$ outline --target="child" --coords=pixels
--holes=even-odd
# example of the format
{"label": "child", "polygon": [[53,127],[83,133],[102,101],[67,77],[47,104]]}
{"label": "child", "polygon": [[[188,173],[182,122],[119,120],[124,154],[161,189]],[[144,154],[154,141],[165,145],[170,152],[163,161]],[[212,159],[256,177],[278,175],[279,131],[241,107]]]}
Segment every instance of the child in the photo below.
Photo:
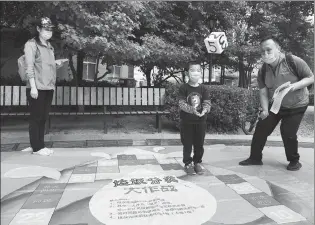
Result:
{"label": "child", "polygon": [[[202,160],[204,149],[203,147],[206,129],[206,121],[207,117],[206,114],[210,112],[211,104],[210,99],[209,92],[205,85],[197,83],[201,77],[201,65],[194,63],[190,63],[188,73],[189,81],[181,86],[179,90],[179,101],[181,124],[180,133],[181,137],[181,141],[183,145],[183,162],[185,165],[185,172],[189,175],[199,174],[203,174],[203,169],[200,164]],[[193,158],[191,157],[192,147],[193,145],[194,149],[194,153]],[[194,164],[193,166],[192,161]]]}

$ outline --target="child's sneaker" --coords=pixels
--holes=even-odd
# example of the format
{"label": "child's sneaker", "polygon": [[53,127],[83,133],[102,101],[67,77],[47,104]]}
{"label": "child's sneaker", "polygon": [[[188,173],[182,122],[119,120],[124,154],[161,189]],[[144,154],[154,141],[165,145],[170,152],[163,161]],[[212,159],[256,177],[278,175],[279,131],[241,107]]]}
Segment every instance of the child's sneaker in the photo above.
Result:
{"label": "child's sneaker", "polygon": [[194,169],[194,167],[192,163],[191,163],[187,165],[185,165],[184,169],[188,176],[189,175],[195,175],[196,173]]}
{"label": "child's sneaker", "polygon": [[204,170],[200,163],[196,163],[194,166],[194,169],[197,174],[200,175],[204,174]]}

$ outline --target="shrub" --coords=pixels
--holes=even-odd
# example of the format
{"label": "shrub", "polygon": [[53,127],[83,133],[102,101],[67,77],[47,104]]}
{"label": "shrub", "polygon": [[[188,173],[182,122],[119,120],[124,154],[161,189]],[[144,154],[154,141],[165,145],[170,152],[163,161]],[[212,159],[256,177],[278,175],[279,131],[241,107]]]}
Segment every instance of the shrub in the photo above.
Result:
{"label": "shrub", "polygon": [[[208,114],[207,123],[211,125],[212,129],[218,132],[230,132],[237,131],[241,124],[241,116],[245,114],[248,109],[248,106],[252,107],[250,103],[253,95],[251,91],[242,88],[217,85],[206,85],[210,92],[210,97],[212,105],[210,114]],[[173,85],[169,84],[166,88],[165,101],[165,108],[171,112],[167,117],[169,119],[176,122],[176,126],[179,128],[180,119],[179,115],[178,100],[178,95],[179,85]]]}

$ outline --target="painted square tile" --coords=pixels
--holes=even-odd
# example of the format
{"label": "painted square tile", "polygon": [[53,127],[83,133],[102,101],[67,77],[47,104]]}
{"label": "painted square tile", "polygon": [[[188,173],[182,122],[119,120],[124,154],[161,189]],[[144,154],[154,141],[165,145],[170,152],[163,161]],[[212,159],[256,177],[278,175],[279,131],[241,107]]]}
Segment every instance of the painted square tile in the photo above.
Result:
{"label": "painted square tile", "polygon": [[118,166],[101,166],[97,167],[97,173],[119,173],[119,169]]}
{"label": "painted square tile", "polygon": [[120,166],[131,166],[140,165],[140,162],[137,160],[118,160],[119,167]]}
{"label": "painted square tile", "polygon": [[216,177],[220,180],[226,184],[237,184],[241,183],[246,182],[244,179],[234,174],[230,175],[217,175]]}
{"label": "painted square tile", "polygon": [[64,190],[67,184],[68,183],[43,183],[45,184],[40,184],[34,192],[34,194],[59,194],[63,193]]}
{"label": "painted square tile", "polygon": [[120,160],[137,160],[137,159],[136,155],[117,155],[117,159]]}
{"label": "painted square tile", "polygon": [[97,167],[95,167],[89,166],[91,167],[85,166],[80,166],[82,167],[77,167],[74,169],[72,174],[91,174],[96,173]]}
{"label": "painted square tile", "polygon": [[111,160],[104,159],[100,159],[102,160],[98,160],[98,166],[118,166],[118,160],[116,159],[109,159]]}
{"label": "painted square tile", "polygon": [[273,206],[280,205],[280,203],[275,200],[275,199],[271,197],[267,194],[264,192],[259,192],[261,193],[256,193],[246,194],[240,195],[255,207],[258,208],[268,207]]}
{"label": "painted square tile", "polygon": [[141,165],[151,164],[152,165],[157,165],[160,163],[155,159],[138,159],[138,163]]}
{"label": "painted square tile", "polygon": [[47,208],[45,209],[22,209],[19,211],[11,222],[10,225],[19,225],[23,224],[32,225],[48,225],[54,211],[54,208]]}
{"label": "painted square tile", "polygon": [[73,174],[70,178],[68,183],[83,183],[94,182],[95,180],[95,174]]}
{"label": "painted square tile", "polygon": [[259,208],[259,210],[265,214],[265,215],[273,220],[277,223],[280,224],[297,222],[306,220],[306,218],[305,218],[299,214],[293,211],[287,207],[283,205],[278,205],[280,206],[274,206],[262,208]]}
{"label": "painted square tile", "polygon": [[54,208],[57,206],[62,194],[33,194],[25,203],[22,207],[22,209],[43,209]]}
{"label": "painted square tile", "polygon": [[242,182],[244,183],[234,184],[227,184],[227,186],[228,186],[238,193],[238,194],[242,195],[240,194],[244,194],[257,193],[262,192],[262,191],[254,187],[254,186],[247,182]]}
{"label": "painted square tile", "polygon": [[172,163],[170,164],[160,164],[160,166],[161,166],[163,170],[182,170],[184,169],[181,165],[177,163],[175,164],[176,163]]}

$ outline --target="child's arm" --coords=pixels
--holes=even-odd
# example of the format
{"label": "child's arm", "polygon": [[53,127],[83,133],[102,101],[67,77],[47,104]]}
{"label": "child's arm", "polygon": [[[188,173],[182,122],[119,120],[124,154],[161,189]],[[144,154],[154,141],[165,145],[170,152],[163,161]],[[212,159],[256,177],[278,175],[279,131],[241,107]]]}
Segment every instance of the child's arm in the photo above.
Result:
{"label": "child's arm", "polygon": [[191,106],[187,104],[186,99],[184,88],[183,84],[179,89],[179,104],[178,102],[179,106],[180,110],[181,110],[188,113],[193,114],[195,114],[195,109]]}
{"label": "child's arm", "polygon": [[209,89],[205,87],[205,89],[203,95],[204,95],[203,98],[202,106],[203,110],[202,114],[204,114],[209,113],[211,109],[211,105],[210,94]]}
{"label": "child's arm", "polygon": [[203,111],[206,113],[209,113],[211,109],[211,101],[209,100],[204,100],[202,104]]}

